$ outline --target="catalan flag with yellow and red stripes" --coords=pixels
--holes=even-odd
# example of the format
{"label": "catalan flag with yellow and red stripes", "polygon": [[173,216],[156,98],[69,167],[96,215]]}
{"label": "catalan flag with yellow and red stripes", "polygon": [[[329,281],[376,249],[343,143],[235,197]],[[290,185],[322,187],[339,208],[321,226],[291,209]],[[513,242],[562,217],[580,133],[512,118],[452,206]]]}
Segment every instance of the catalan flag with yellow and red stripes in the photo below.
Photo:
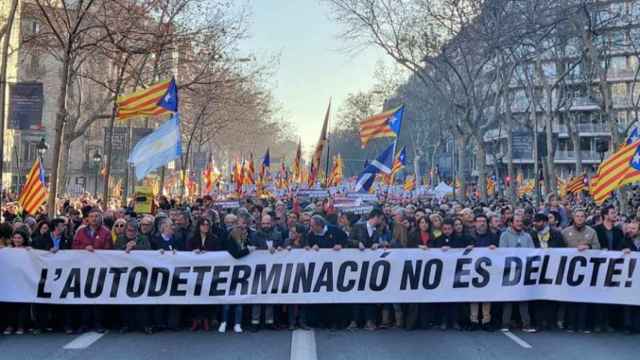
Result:
{"label": "catalan flag with yellow and red stripes", "polygon": [[568,183],[565,188],[567,193],[578,193],[582,191],[587,189],[587,187],[584,180],[584,175],[579,175],[581,176],[576,176],[570,179]]}
{"label": "catalan flag with yellow and red stripes", "polygon": [[596,176],[591,179],[590,193],[598,206],[608,199],[611,193],[627,182],[632,181],[639,174],[635,174],[639,171],[630,165],[640,146],[640,140],[633,143],[624,145],[617,151],[608,158],[602,162],[598,169]]}
{"label": "catalan flag with yellow and red stripes", "polygon": [[45,184],[45,176],[41,161],[38,158],[34,163],[29,173],[28,173],[26,182],[19,196],[18,202],[23,209],[25,213],[35,214],[40,206],[46,201],[48,194],[48,190]]}
{"label": "catalan flag with yellow and red stripes", "polygon": [[377,138],[388,137],[398,137],[400,132],[404,111],[404,106],[400,106],[400,107],[369,117],[361,121],[359,125],[359,129],[362,146],[364,148],[370,140]]}
{"label": "catalan flag with yellow and red stripes", "polygon": [[174,79],[167,81],[163,81],[152,85],[145,89],[119,97],[116,102],[117,106],[116,120],[122,121],[141,116],[159,116],[173,112],[177,112],[178,102],[177,86]]}

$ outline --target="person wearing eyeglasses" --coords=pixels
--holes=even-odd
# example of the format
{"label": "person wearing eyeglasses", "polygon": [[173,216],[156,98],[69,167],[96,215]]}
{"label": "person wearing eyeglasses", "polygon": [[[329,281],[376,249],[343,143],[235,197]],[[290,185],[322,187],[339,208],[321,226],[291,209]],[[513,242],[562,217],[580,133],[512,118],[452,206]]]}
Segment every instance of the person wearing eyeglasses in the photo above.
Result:
{"label": "person wearing eyeglasses", "polygon": [[[152,334],[153,330],[151,326],[150,315],[150,307],[141,305],[132,305],[128,306],[121,306],[121,332],[124,333],[140,325],[146,334]],[[138,222],[135,220],[129,220],[125,226],[125,231],[123,236],[119,236],[115,245],[115,249],[125,250],[128,255],[131,251],[142,250],[151,250],[151,245],[147,236],[139,236],[138,227]]]}
{"label": "person wearing eyeglasses", "polygon": [[114,223],[111,231],[113,243],[115,244],[118,238],[124,236],[125,232],[126,220],[122,219],[117,219]]}

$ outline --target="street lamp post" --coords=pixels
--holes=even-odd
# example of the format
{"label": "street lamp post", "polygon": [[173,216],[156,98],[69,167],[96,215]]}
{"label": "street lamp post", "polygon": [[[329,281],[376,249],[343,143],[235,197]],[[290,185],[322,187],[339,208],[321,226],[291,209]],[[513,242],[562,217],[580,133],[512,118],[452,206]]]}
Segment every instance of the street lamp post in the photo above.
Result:
{"label": "street lamp post", "polygon": [[93,161],[95,165],[96,169],[96,175],[94,185],[94,197],[97,198],[98,180],[99,180],[100,170],[100,164],[102,160],[102,155],[96,150],[93,156]]}
{"label": "street lamp post", "polygon": [[46,142],[44,137],[43,136],[36,146],[36,150],[38,154],[41,166],[44,170],[44,155],[48,149],[48,145]]}
{"label": "street lamp post", "polygon": [[598,138],[597,142],[596,143],[596,150],[599,154],[600,156],[600,163],[603,163],[605,153],[608,151],[609,144],[608,146],[608,141],[605,139]]}

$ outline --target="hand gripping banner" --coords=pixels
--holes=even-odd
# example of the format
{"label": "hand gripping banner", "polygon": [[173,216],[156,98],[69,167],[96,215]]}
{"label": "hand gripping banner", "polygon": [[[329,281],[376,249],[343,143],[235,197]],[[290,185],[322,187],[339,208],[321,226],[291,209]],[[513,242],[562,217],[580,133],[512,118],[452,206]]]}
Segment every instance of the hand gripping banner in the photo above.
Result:
{"label": "hand gripping banner", "polygon": [[484,249],[443,251],[439,249],[333,250],[286,250],[271,254],[266,251],[257,251],[237,261],[225,252],[211,252],[200,254],[185,252],[134,251],[128,254],[122,251],[95,251],[69,250],[56,253],[34,250],[4,248],[0,250],[0,302],[72,304],[180,304],[377,303],[466,302],[488,302],[542,300],[640,305],[640,271],[638,267],[638,253],[625,254],[621,252],[593,251],[578,252],[574,249]]}

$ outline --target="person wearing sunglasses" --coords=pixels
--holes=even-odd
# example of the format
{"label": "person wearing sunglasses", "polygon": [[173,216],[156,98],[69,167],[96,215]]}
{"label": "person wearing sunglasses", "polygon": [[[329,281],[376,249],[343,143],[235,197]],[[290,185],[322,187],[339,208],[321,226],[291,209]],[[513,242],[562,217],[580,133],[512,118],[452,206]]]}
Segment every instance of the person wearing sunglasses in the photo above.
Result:
{"label": "person wearing sunglasses", "polygon": [[111,232],[114,245],[117,241],[119,237],[121,237],[125,236],[125,231],[126,221],[123,219],[117,219],[114,223]]}

